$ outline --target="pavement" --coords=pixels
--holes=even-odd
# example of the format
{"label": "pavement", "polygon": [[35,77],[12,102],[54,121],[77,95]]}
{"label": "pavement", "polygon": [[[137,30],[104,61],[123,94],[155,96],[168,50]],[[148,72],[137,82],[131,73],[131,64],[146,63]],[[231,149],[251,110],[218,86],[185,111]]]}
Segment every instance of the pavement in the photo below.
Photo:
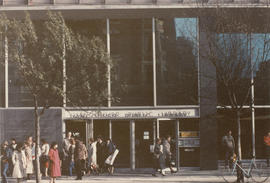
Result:
{"label": "pavement", "polygon": [[[98,176],[90,175],[83,176],[83,180],[75,180],[76,178],[75,176],[69,177],[71,176],[64,176],[57,178],[56,183],[160,183],[164,182],[173,183],[223,183],[224,181],[222,177],[220,177],[218,171],[215,170],[211,171],[202,171],[198,169],[181,169],[176,173],[172,174],[167,171],[166,176],[159,175],[158,173],[156,177],[152,176],[152,169],[141,169],[134,171],[125,170],[121,169],[116,169],[114,175],[103,174]],[[17,179],[9,178],[8,183],[15,183]],[[46,178],[41,181],[41,183],[49,183],[49,178]],[[35,183],[34,179],[30,180],[24,181],[24,183]]]}

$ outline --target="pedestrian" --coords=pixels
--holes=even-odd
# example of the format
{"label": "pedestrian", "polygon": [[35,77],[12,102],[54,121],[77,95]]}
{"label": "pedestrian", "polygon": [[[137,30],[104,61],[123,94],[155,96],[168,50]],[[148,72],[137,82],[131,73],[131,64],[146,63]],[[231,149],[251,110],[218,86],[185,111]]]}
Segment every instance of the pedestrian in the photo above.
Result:
{"label": "pedestrian", "polygon": [[65,139],[64,137],[62,148],[62,163],[63,161],[62,168],[63,174],[64,174],[68,175],[69,163],[69,158],[68,160],[69,153],[68,155],[70,146],[71,145],[70,142],[72,135],[72,133],[71,132],[67,132],[66,137]]}
{"label": "pedestrian", "polygon": [[69,148],[69,154],[68,152],[69,156],[68,155],[69,163],[69,175],[72,176],[72,173],[75,166],[75,161],[74,157],[75,151],[75,139],[73,138],[71,138],[70,143],[71,144]]}
{"label": "pedestrian", "polygon": [[106,144],[106,153],[105,151],[107,159],[106,158],[105,163],[107,167],[107,169],[110,175],[113,175],[114,171],[114,163],[115,159],[117,156],[119,152],[119,151],[116,147],[116,146],[112,141],[111,139],[107,139]]}
{"label": "pedestrian", "polygon": [[96,141],[92,138],[89,139],[88,154],[88,171],[89,169],[88,173],[90,174],[91,173],[98,173],[97,166],[97,146],[96,148],[97,141]]}
{"label": "pedestrian", "polygon": [[26,159],[26,170],[27,180],[30,180],[31,178],[32,173],[33,175],[33,168],[32,153],[32,149],[29,143],[30,143],[32,142],[28,141],[24,143],[24,148]]}
{"label": "pedestrian", "polygon": [[264,137],[264,141],[266,148],[266,155],[267,163],[267,167],[269,167],[270,152],[270,132],[267,132],[269,133],[265,136]]}
{"label": "pedestrian", "polygon": [[1,163],[2,177],[3,183],[7,183],[7,173],[9,169],[10,160],[12,157],[12,152],[9,147],[8,145],[8,141],[6,141],[2,144],[1,153]]}
{"label": "pedestrian", "polygon": [[12,177],[17,179],[17,183],[20,183],[25,176],[26,176],[25,172],[26,168],[26,160],[25,151],[21,148],[23,148],[22,144],[17,144],[16,149],[13,154],[12,157],[13,167],[13,172]]}
{"label": "pedestrian", "polygon": [[97,142],[96,146],[97,150],[97,164],[99,168],[99,173],[103,173],[104,169],[105,162],[106,158],[106,145],[103,141],[101,136],[98,136],[97,138]]}
{"label": "pedestrian", "polygon": [[160,138],[157,138],[156,143],[154,147],[153,158],[153,166],[154,172],[151,174],[154,176],[156,176],[156,172],[157,173],[159,169],[160,171],[160,172],[164,177],[165,175],[165,170],[164,172],[165,166],[165,157],[163,152],[163,148],[162,141]]}
{"label": "pedestrian", "polygon": [[49,152],[48,156],[49,154],[50,164],[50,183],[55,183],[57,177],[61,176],[60,159],[59,157],[58,146],[56,142],[53,142],[51,145],[51,147],[49,151]]}
{"label": "pedestrian", "polygon": [[166,165],[170,168],[171,173],[175,173],[177,172],[173,170],[172,161],[172,155],[170,141],[171,143],[171,136],[169,135],[167,135],[165,140],[163,142],[163,150],[165,157],[165,161]]}
{"label": "pedestrian", "polygon": [[225,167],[227,168],[229,163],[229,166],[231,169],[232,165],[232,159],[234,155],[235,151],[235,142],[233,137],[232,134],[231,130],[228,130],[227,134],[222,138],[222,143],[224,147],[225,151]]}
{"label": "pedestrian", "polygon": [[[41,155],[41,150],[39,146],[38,149],[38,154],[36,155],[35,149],[36,147],[36,142],[37,141],[33,140],[32,149],[32,159],[34,171],[35,173],[37,171],[36,164],[36,158],[37,156],[40,157]],[[40,172],[39,173],[40,175]]]}
{"label": "pedestrian", "polygon": [[76,173],[77,177],[76,180],[82,180],[82,177],[85,172],[83,171],[86,171],[86,159],[88,155],[87,150],[85,146],[81,140],[79,139],[77,139],[76,142],[74,155],[75,163]]}
{"label": "pedestrian", "polygon": [[41,172],[43,176],[48,177],[48,172],[50,158],[49,160],[49,153],[50,147],[48,143],[45,139],[42,139],[41,142],[42,142],[41,151]]}
{"label": "pedestrian", "polygon": [[[12,155],[13,153],[16,149],[17,143],[16,144],[16,140],[17,139],[13,138],[12,137],[10,145],[9,146],[9,147],[12,152]],[[9,175],[12,176],[13,168],[12,158],[11,157],[9,164]]]}

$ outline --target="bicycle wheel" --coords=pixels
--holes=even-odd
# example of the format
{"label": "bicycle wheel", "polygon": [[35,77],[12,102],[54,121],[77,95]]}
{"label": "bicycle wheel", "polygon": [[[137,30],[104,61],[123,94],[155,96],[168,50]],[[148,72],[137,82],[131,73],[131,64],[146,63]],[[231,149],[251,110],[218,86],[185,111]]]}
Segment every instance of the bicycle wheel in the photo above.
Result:
{"label": "bicycle wheel", "polygon": [[225,182],[231,183],[236,182],[237,178],[237,171],[235,170],[233,170],[233,168],[226,167],[223,165],[222,164],[219,168],[219,172],[221,177],[223,178]]}
{"label": "bicycle wheel", "polygon": [[267,163],[265,161],[261,161],[255,160],[254,164],[255,164],[250,174],[251,174],[251,177],[254,182],[266,182],[269,177],[269,172],[270,170],[268,166],[267,168]]}

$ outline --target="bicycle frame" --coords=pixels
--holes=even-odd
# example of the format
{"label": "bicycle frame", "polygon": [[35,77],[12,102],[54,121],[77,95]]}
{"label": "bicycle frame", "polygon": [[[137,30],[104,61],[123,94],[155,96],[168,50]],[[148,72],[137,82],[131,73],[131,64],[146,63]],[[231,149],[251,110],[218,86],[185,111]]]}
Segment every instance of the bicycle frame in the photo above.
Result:
{"label": "bicycle frame", "polygon": [[238,158],[234,163],[233,167],[232,174],[235,172],[237,167],[240,168],[240,169],[244,174],[245,177],[250,178],[251,176],[251,174],[250,174],[254,166],[255,167],[256,167],[255,160],[253,157],[249,165],[249,169],[247,170],[243,169],[242,166],[240,166],[238,162],[239,162]]}

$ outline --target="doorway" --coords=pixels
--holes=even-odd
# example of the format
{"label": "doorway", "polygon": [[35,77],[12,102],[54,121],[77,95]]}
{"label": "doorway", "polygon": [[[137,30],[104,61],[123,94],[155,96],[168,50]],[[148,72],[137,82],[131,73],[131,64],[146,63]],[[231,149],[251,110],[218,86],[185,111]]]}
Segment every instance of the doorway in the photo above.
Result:
{"label": "doorway", "polygon": [[119,149],[119,153],[116,159],[115,164],[116,167],[127,168],[125,167],[130,167],[130,134],[129,121],[113,121],[112,124],[112,141],[117,145],[115,146]]}
{"label": "doorway", "polygon": [[65,121],[66,123],[66,132],[71,132],[73,137],[80,137],[82,141],[83,141],[85,145],[86,143],[86,122],[83,120],[69,120]]}
{"label": "doorway", "polygon": [[141,121],[136,121],[135,124],[135,146],[136,156],[135,161],[136,159],[136,166],[137,168],[141,168],[152,167],[152,155],[150,151],[150,146],[154,144],[153,137],[153,120],[143,120]]}

